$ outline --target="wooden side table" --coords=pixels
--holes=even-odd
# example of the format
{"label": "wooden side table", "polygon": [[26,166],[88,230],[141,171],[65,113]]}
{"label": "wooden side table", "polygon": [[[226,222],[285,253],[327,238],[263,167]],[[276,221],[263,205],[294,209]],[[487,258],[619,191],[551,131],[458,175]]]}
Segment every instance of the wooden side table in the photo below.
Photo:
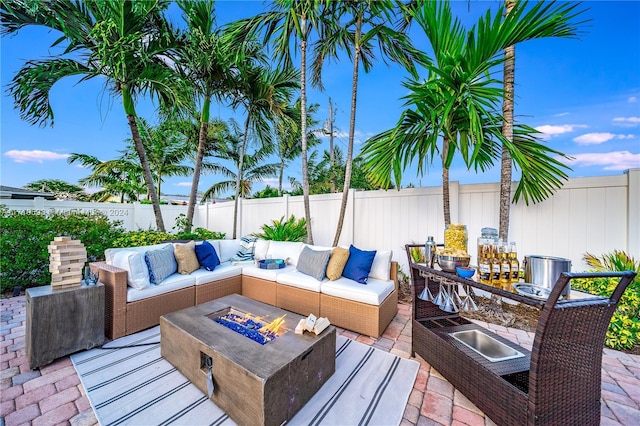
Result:
{"label": "wooden side table", "polygon": [[102,345],[104,341],[104,316],[105,288],[103,284],[99,283],[93,286],[84,285],[70,288],[53,289],[51,285],[26,289],[26,353],[31,368],[35,369],[52,362],[56,359],[81,350],[86,350]]}

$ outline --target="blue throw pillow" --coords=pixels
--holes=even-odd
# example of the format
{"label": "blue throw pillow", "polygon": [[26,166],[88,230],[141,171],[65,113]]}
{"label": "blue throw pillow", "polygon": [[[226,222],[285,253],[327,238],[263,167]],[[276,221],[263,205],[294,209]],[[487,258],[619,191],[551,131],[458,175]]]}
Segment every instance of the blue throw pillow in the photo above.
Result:
{"label": "blue throw pillow", "polygon": [[362,284],[366,284],[368,276],[376,254],[376,251],[367,251],[361,250],[351,245],[349,249],[349,257],[342,273],[343,276]]}
{"label": "blue throw pillow", "polygon": [[177,263],[174,256],[174,250],[172,245],[169,245],[164,248],[156,250],[148,251],[145,254],[145,261],[149,270],[149,274],[150,282],[154,284],[160,284],[163,280],[177,271]]}
{"label": "blue throw pillow", "polygon": [[209,271],[213,271],[220,263],[220,261],[215,249],[206,239],[203,243],[195,246],[195,252],[199,262],[202,267]]}

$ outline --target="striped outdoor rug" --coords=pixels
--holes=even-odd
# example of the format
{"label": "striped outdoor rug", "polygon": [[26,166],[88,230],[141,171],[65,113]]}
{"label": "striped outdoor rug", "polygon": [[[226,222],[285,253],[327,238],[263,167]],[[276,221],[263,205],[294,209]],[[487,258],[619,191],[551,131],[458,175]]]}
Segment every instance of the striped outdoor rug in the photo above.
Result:
{"label": "striped outdoor rug", "polygon": [[[71,359],[86,390],[92,406],[101,425],[159,425],[172,424],[195,425],[231,425],[236,424],[230,418],[160,355],[160,335],[159,326],[111,342],[103,347],[73,355]],[[416,361],[405,359],[337,335],[336,354],[336,371],[320,390],[297,414],[289,423],[293,425],[396,425],[400,422],[419,367]]]}

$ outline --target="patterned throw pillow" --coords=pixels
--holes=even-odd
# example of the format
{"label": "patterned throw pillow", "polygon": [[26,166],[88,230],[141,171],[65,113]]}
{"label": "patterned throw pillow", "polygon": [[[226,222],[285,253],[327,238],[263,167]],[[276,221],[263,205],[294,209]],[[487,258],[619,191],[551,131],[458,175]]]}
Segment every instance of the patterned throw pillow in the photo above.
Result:
{"label": "patterned throw pillow", "polygon": [[342,276],[343,270],[346,264],[349,257],[349,250],[341,247],[337,247],[332,250],[332,253],[327,266],[326,272],[326,276],[331,280],[337,280]]}
{"label": "patterned throw pillow", "polygon": [[150,282],[157,285],[161,283],[166,278],[177,271],[177,263],[174,256],[174,250],[172,245],[168,245],[166,248],[145,252],[145,261],[148,267]]}
{"label": "patterned throw pillow", "polygon": [[177,262],[178,268],[178,273],[183,274],[190,274],[194,271],[200,268],[199,262],[195,252],[195,241],[191,241],[185,244],[174,244],[174,255]]}
{"label": "patterned throw pillow", "polygon": [[232,262],[254,261],[254,250],[257,237],[245,236],[241,238],[241,245],[235,256],[234,255],[231,259]]}
{"label": "patterned throw pillow", "polygon": [[328,262],[331,255],[331,250],[323,251],[316,251],[305,246],[300,254],[297,265],[297,270],[302,273],[310,276],[321,282],[325,277]]}

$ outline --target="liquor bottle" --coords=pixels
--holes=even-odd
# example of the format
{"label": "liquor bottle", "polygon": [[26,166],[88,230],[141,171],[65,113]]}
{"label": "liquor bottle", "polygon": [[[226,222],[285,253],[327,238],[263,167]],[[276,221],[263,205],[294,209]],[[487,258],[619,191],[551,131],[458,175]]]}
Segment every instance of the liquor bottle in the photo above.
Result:
{"label": "liquor bottle", "polygon": [[491,271],[492,269],[491,278],[491,284],[495,286],[499,286],[500,282],[501,260],[499,256],[498,249],[499,245],[492,244],[490,247],[491,255]]}
{"label": "liquor bottle", "polygon": [[515,283],[519,282],[519,276],[520,264],[517,257],[516,242],[510,242],[509,247],[509,257],[511,265],[511,283]]}
{"label": "liquor bottle", "polygon": [[500,282],[503,287],[507,287],[510,282],[511,278],[511,264],[508,252],[508,246],[506,242],[500,246],[499,250],[500,260]]}
{"label": "liquor bottle", "polygon": [[491,285],[492,267],[490,257],[490,250],[483,250],[482,255],[480,259],[478,267],[479,271],[479,279],[480,283],[487,285]]}

